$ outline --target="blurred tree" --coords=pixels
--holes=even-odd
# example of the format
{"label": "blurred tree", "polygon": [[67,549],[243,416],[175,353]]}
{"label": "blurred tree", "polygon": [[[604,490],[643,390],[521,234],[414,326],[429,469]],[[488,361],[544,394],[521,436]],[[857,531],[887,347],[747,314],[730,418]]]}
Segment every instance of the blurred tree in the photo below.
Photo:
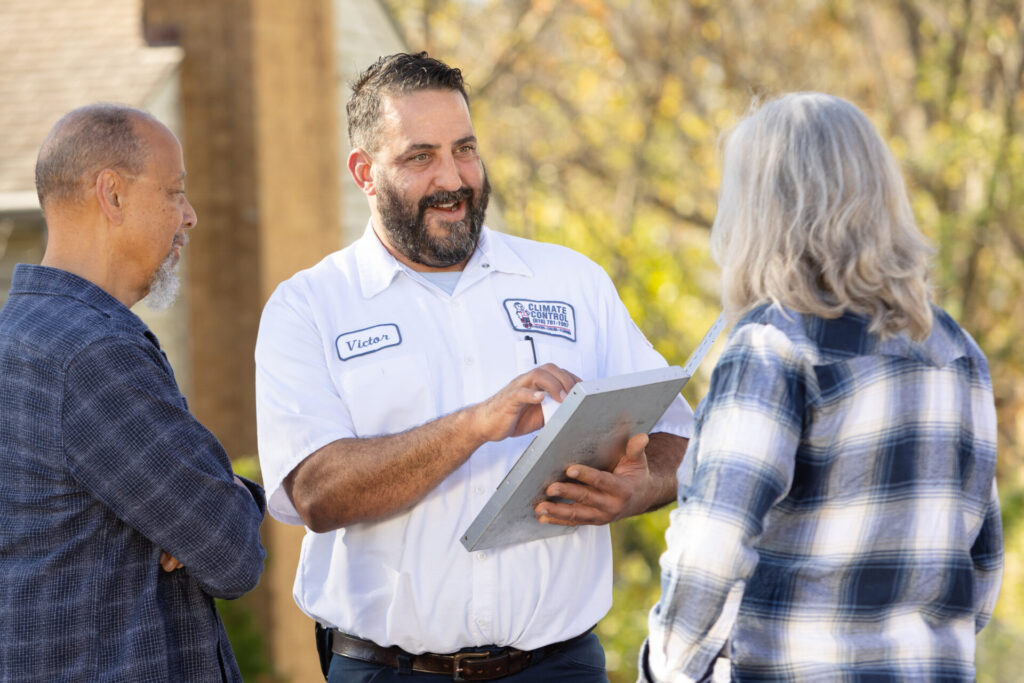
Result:
{"label": "blurred tree", "polygon": [[[1019,608],[1024,602],[1024,546],[1020,521],[1024,512],[1024,346],[1020,342],[1024,325],[1024,108],[1024,4],[1018,0],[426,0],[411,2],[386,1],[415,49],[422,49],[462,67],[473,89],[473,111],[485,159],[510,232],[566,244],[592,257],[608,270],[638,324],[670,362],[681,363],[717,314],[717,269],[708,257],[707,229],[714,217],[718,136],[756,99],[793,90],[820,90],[846,97],[869,113],[903,164],[919,224],[937,245],[934,278],[936,297],[976,338],[991,360],[1000,426],[1000,473],[1008,556],[1003,592],[993,625],[982,634],[978,680],[1014,680],[1024,668],[1024,628]],[[667,518],[663,512],[626,521],[613,528],[616,551],[615,608],[600,625],[613,681],[633,679],[636,651],[646,631],[646,613],[659,595],[657,562]],[[685,392],[693,402],[704,393],[710,361]]]}

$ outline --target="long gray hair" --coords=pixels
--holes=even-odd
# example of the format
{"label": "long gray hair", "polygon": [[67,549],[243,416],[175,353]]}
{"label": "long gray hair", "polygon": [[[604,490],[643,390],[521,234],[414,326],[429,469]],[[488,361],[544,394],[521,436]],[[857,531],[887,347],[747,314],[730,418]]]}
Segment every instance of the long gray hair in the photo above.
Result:
{"label": "long gray hair", "polygon": [[932,250],[916,226],[898,164],[869,120],[858,108],[843,99],[819,93],[793,93],[767,103],[739,123],[727,139],[718,209],[711,235],[712,254],[723,270],[723,306],[733,322],[753,306],[768,302],[828,319],[848,311],[869,315],[871,330],[885,337],[905,332],[914,339],[927,338],[932,324],[928,270]]}

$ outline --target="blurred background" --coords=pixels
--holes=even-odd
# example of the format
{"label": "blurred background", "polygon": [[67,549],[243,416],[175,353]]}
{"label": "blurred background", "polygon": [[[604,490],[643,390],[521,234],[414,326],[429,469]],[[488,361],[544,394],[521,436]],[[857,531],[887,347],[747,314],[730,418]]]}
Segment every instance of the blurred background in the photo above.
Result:
{"label": "blurred background", "polygon": [[[200,219],[186,258],[186,295],[166,314],[142,313],[166,346],[192,408],[235,455],[238,470],[256,475],[252,348],[261,307],[278,282],[360,235],[368,213],[344,170],[347,82],[383,53],[424,50],[462,69],[471,87],[473,117],[496,197],[488,223],[512,233],[571,246],[605,266],[637,323],[670,363],[682,363],[718,313],[718,272],[708,253],[708,229],[714,217],[720,136],[755,100],[794,90],[819,90],[848,98],[868,113],[902,163],[919,225],[935,244],[934,296],[978,341],[990,360],[999,417],[999,471],[1007,554],[1003,591],[993,620],[979,638],[979,681],[1017,681],[1024,670],[1024,537],[1024,449],[1024,219],[1024,2],[1017,0],[294,0],[3,0],[0,5],[0,289],[6,292],[14,262],[39,262],[46,237],[31,178],[35,154],[47,130],[66,110],[95,100],[118,101],[148,109],[170,125],[184,142],[190,196]],[[269,565],[257,592],[221,607],[248,681],[317,681],[311,622],[290,601],[300,530],[268,520],[263,529]],[[668,511],[615,524],[615,608],[599,625],[613,683],[634,680],[636,651],[646,632],[646,614],[659,595],[658,563]],[[694,406],[706,390],[713,354],[684,392]]]}

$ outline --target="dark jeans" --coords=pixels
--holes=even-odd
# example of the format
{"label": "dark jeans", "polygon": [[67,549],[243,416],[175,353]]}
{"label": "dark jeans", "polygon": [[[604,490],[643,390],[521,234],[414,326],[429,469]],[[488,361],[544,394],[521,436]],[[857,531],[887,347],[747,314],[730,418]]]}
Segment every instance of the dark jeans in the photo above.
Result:
{"label": "dark jeans", "polygon": [[[525,671],[497,680],[501,683],[547,683],[551,682],[584,683],[607,683],[604,651],[596,634],[591,634],[542,659],[534,658],[533,663]],[[453,680],[449,675],[418,673],[399,674],[396,669],[339,656],[333,654],[328,677],[328,683],[435,683]]]}

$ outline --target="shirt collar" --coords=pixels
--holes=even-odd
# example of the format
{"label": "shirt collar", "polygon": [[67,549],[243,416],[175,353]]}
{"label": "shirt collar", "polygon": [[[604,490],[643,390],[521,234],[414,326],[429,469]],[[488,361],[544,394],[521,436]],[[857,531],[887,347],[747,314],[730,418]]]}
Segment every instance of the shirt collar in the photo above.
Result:
{"label": "shirt collar", "polygon": [[930,335],[925,341],[914,342],[905,333],[883,339],[870,331],[870,317],[847,311],[837,318],[826,319],[810,314],[803,314],[766,303],[753,308],[736,324],[735,330],[747,323],[761,323],[773,325],[794,338],[804,336],[824,358],[822,362],[872,354],[910,358],[939,367],[945,366],[969,352],[962,329],[941,309],[932,305],[933,323]]}
{"label": "shirt collar", "polygon": [[370,299],[388,288],[395,277],[403,270],[402,266],[387,250],[376,235],[372,226],[372,222],[368,222],[363,235],[355,244],[355,254],[359,275],[360,284],[364,298]]}
{"label": "shirt collar", "polygon": [[70,297],[98,311],[107,317],[127,325],[148,336],[152,335],[145,323],[126,306],[110,294],[90,281],[66,271],[51,267],[25,264],[17,264],[13,274],[10,295],[35,294]]}
{"label": "shirt collar", "polygon": [[[483,226],[477,247],[464,268],[458,289],[463,289],[492,272],[531,276],[533,272],[518,255],[511,249],[503,235]],[[399,273],[407,273],[408,269],[389,253],[373,230],[372,222],[368,222],[366,230],[355,246],[359,279],[363,296],[368,299],[373,297],[387,289]]]}

